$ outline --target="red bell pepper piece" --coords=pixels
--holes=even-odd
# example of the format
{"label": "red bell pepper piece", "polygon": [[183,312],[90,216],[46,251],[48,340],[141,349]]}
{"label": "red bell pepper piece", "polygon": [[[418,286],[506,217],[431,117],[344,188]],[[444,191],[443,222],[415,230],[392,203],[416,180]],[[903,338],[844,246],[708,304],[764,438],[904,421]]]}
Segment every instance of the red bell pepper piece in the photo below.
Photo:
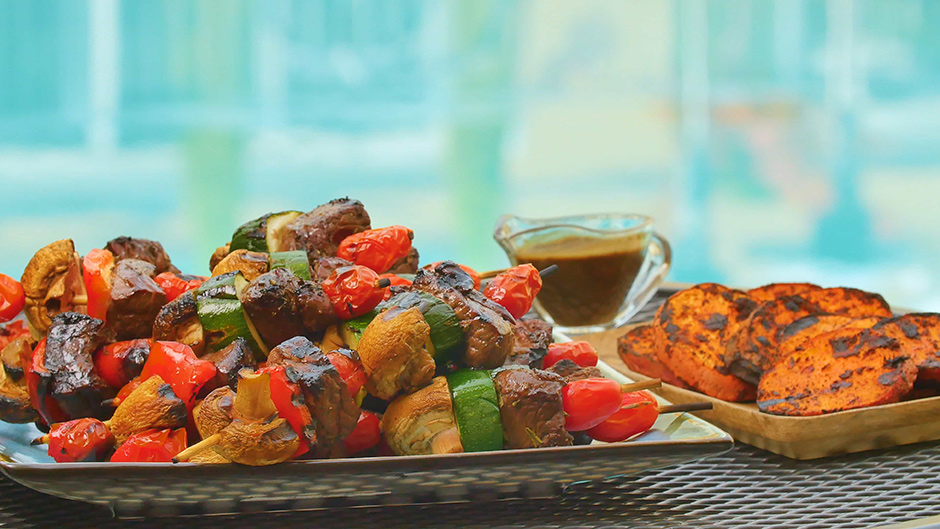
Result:
{"label": "red bell pepper piece", "polygon": [[346,320],[360,316],[374,309],[384,298],[385,293],[388,289],[379,287],[379,275],[368,267],[357,265],[336,268],[322,284],[323,290],[331,300],[336,314],[341,318]]}
{"label": "red bell pepper piece", "polygon": [[412,245],[413,231],[403,226],[395,226],[368,230],[348,236],[340,244],[337,251],[337,256],[359,265],[365,266],[378,273],[386,272],[399,260],[408,254]]}
{"label": "red bell pepper piece", "polygon": [[596,350],[589,342],[583,341],[553,343],[549,345],[547,353],[543,361],[543,365],[545,369],[549,368],[562,359],[567,359],[571,360],[581,367],[597,366],[598,356]]}
{"label": "red bell pepper piece", "polygon": [[540,290],[542,285],[542,281],[537,269],[530,264],[523,264],[509,269],[495,277],[487,286],[484,291],[484,295],[491,300],[503,306],[514,318],[520,318],[530,310],[533,300]]}
{"label": "red bell pepper piece", "polygon": [[346,384],[350,394],[354,398],[358,397],[361,390],[367,380],[367,376],[361,363],[355,360],[339,351],[331,351],[326,354],[332,364],[337,370],[343,380]]}
{"label": "red bell pepper piece", "polygon": [[187,436],[185,428],[175,429],[165,429],[160,430],[152,429],[132,435],[117,449],[110,459],[111,462],[169,462],[178,454],[187,447]]}
{"label": "red bell pepper piece", "polygon": [[13,278],[4,274],[0,274],[0,322],[6,322],[11,320],[17,316],[23,309],[25,305],[25,293],[21,284]]}
{"label": "red bell pepper piece", "polygon": [[53,377],[44,367],[45,359],[46,341],[44,337],[37,345],[24,368],[27,389],[32,407],[37,411],[42,419],[48,425],[67,421],[71,418],[62,410],[52,396]]}
{"label": "red bell pepper piece", "polygon": [[310,450],[310,439],[314,434],[313,420],[309,410],[305,403],[302,389],[298,384],[291,382],[288,378],[284,367],[279,365],[273,365],[259,369],[257,373],[268,373],[270,377],[270,384],[271,398],[278,412],[278,416],[286,420],[298,435],[301,443],[292,458],[297,458]]}
{"label": "red bell pepper piece", "polygon": [[57,462],[85,462],[104,461],[113,447],[115,439],[109,429],[102,421],[92,418],[81,418],[70,421],[56,424],[52,427],[48,436],[48,454]]}
{"label": "red bell pepper piece", "polygon": [[350,455],[369,449],[378,445],[382,438],[382,434],[380,426],[380,420],[377,415],[369,411],[361,411],[356,427],[352,432],[344,441],[347,454]]}
{"label": "red bell pepper piece", "polygon": [[208,278],[201,276],[188,276],[192,279],[187,279],[179,276],[171,272],[164,272],[156,276],[154,280],[161,288],[167,296],[167,302],[173,301],[185,292],[199,288]]}
{"label": "red bell pepper piece", "polygon": [[[107,345],[95,352],[94,357],[94,362],[97,373],[110,386],[116,389],[124,387],[135,377],[140,374],[140,370],[150,352],[151,340],[147,339],[134,340],[118,342]],[[129,359],[129,355],[138,356]]]}
{"label": "red bell pepper piece", "polygon": [[217,371],[215,365],[211,362],[197,358],[191,348],[184,344],[176,342],[154,341],[151,347],[150,354],[140,376],[140,380],[146,380],[154,375],[158,375],[170,385],[177,397],[184,401],[187,405],[187,409],[192,410],[197,395],[206,383],[215,377]]}
{"label": "red bell pepper piece", "polygon": [[87,311],[88,315],[105,321],[108,308],[111,302],[112,274],[115,264],[114,256],[109,250],[93,249],[83,258],[82,272],[88,299],[87,304]]}

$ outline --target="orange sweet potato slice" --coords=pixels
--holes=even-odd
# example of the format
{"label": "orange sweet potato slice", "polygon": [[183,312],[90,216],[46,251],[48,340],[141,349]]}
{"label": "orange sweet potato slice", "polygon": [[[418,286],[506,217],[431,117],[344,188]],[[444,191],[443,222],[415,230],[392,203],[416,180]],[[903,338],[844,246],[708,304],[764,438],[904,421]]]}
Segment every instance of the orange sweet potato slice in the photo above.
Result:
{"label": "orange sweet potato slice", "polygon": [[919,387],[927,386],[931,387],[940,386],[940,314],[934,313],[912,313],[881,321],[873,329],[899,341],[905,354],[909,354],[918,367],[917,383]]}
{"label": "orange sweet potato slice", "polygon": [[851,316],[834,314],[814,314],[799,319],[781,329],[777,336],[777,340],[779,344],[778,349],[771,363],[775,363],[778,359],[789,355],[809,339],[838,329],[864,329],[871,328],[883,320],[883,318],[875,316],[859,318],[855,318]]}
{"label": "orange sweet potato slice", "polygon": [[771,301],[782,297],[796,295],[812,290],[821,290],[823,287],[810,283],[774,283],[747,290],[747,296],[759,303]]}
{"label": "orange sweet potato slice", "polygon": [[888,304],[881,295],[853,288],[840,287],[838,288],[829,288],[805,292],[802,296],[807,300],[818,305],[822,313],[842,314],[857,317],[877,316],[891,318],[893,314]]}
{"label": "orange sweet potato slice", "polygon": [[667,367],[660,360],[658,354],[658,346],[652,325],[641,325],[633,328],[618,339],[618,354],[630,370],[653,378],[657,378],[666,383],[685,388],[689,388],[688,384],[681,380]]}
{"label": "orange sweet potato slice", "polygon": [[804,347],[779,361],[760,378],[757,401],[760,411],[778,415],[809,416],[897,402],[912,390],[917,373],[917,366],[902,350],[898,341],[870,329],[840,329],[810,339]]}
{"label": "orange sweet potato slice", "polygon": [[732,375],[722,373],[722,356],[727,339],[748,316],[756,304],[743,292],[712,283],[704,283],[679,292],[667,299],[657,312],[653,325],[656,340],[660,345],[657,351],[660,359],[677,377],[704,394],[727,401],[749,401],[755,398],[755,387]]}

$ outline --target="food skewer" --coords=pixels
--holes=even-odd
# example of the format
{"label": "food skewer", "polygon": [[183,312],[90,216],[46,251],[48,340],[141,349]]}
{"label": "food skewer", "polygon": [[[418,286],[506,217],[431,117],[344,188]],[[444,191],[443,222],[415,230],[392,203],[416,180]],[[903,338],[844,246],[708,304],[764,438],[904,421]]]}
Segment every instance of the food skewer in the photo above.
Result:
{"label": "food skewer", "polygon": [[[505,268],[501,269],[498,269],[487,271],[480,273],[480,279],[489,279],[494,277],[509,270],[509,268]],[[540,277],[544,278],[549,276],[554,273],[558,270],[558,265],[553,264],[539,271]]]}

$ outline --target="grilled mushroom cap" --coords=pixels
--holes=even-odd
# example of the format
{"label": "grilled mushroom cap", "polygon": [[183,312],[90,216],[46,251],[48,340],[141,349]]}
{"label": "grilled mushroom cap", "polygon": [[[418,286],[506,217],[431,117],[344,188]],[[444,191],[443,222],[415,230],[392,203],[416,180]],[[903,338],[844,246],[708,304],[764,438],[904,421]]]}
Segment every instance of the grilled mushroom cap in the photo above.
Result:
{"label": "grilled mushroom cap", "polygon": [[295,454],[300,444],[300,438],[287,421],[277,417],[277,410],[271,398],[270,389],[270,375],[244,372],[238,383],[238,391],[234,400],[232,414],[234,420],[220,431],[219,444],[215,450],[225,458],[238,463],[253,466],[271,465],[285,461]]}
{"label": "grilled mushroom cap", "polygon": [[212,391],[194,408],[193,416],[196,427],[201,437],[205,439],[220,431],[231,423],[235,393],[229,386],[223,386]]}
{"label": "grilled mushroom cap", "polygon": [[226,243],[224,246],[220,246],[215,250],[210,258],[210,265],[209,269],[212,270],[227,256],[230,250],[230,243]]}
{"label": "grilled mushroom cap", "polygon": [[31,403],[26,384],[24,379],[17,381],[8,375],[6,368],[0,362],[0,420],[11,423],[28,423],[36,420],[38,416]]}
{"label": "grilled mushroom cap", "polygon": [[130,436],[149,429],[179,428],[185,425],[187,417],[187,411],[185,403],[175,395],[170,385],[157,375],[153,375],[132,391],[121,403],[115,411],[110,423],[110,429],[115,438],[117,444],[122,444]]}
{"label": "grilled mushroom cap", "polygon": [[257,277],[267,272],[270,266],[268,254],[260,252],[254,252],[243,249],[239,249],[229,253],[213,267],[211,275],[216,276],[235,271],[240,271],[247,281],[251,281]]}
{"label": "grilled mushroom cap", "polygon": [[387,443],[396,455],[417,455],[459,453],[463,451],[447,380],[440,376],[434,378],[430,385],[414,393],[402,396],[390,403],[382,419],[382,427]]}
{"label": "grilled mushroom cap", "polygon": [[435,363],[428,349],[433,350],[430,340],[430,328],[418,308],[403,309],[392,308],[375,317],[365,330],[358,345],[358,352],[365,372],[368,378],[366,386],[369,393],[384,400],[389,400],[401,391],[409,392],[424,386],[431,380],[435,371]]}
{"label": "grilled mushroom cap", "polygon": [[74,248],[72,239],[64,239],[52,243],[42,248],[32,257],[23,273],[21,281],[26,297],[25,313],[31,328],[39,335],[44,335],[50,327],[52,318],[57,314],[70,311],[86,313],[87,298],[82,276],[80,259]]}

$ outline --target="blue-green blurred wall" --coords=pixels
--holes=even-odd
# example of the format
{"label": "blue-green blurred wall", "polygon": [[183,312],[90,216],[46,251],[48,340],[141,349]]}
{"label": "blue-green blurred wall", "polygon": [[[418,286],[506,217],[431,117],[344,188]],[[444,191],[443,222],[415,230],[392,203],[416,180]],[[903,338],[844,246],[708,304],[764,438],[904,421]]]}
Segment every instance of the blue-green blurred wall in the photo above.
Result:
{"label": "blue-green blurred wall", "polygon": [[411,225],[425,261],[453,258],[486,270],[506,263],[489,234],[501,212],[541,216],[602,210],[648,212],[675,245],[674,281],[718,280],[745,286],[773,280],[797,279],[878,289],[896,303],[940,311],[940,207],[940,2],[930,0],[616,1],[201,0],[3,0],[0,11],[0,270],[17,276],[34,250],[55,238],[73,237],[82,252],[122,233],[160,239],[184,269],[205,273],[209,254],[242,220],[275,208],[309,209],[333,197],[350,195],[364,200],[377,225]]}

